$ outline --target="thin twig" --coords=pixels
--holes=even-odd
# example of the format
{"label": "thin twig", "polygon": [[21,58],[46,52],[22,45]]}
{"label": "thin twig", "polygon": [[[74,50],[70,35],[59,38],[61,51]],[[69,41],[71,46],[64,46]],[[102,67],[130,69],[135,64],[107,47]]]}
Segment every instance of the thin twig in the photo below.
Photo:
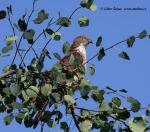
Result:
{"label": "thin twig", "polygon": [[116,94],[116,95],[121,97],[125,99],[127,99],[127,96],[122,95],[116,92],[108,92],[105,94],[112,94],[110,93],[115,94]]}
{"label": "thin twig", "polygon": [[[105,49],[104,50],[105,52],[123,43],[124,42],[125,42],[130,38],[126,38],[128,39],[125,39],[112,45]],[[99,55],[99,52],[97,53],[91,57],[91,58],[81,65],[80,65],[76,68],[73,70],[76,71],[77,70],[84,65],[88,63]],[[135,39],[140,37],[136,36]],[[145,35],[148,36],[150,35]]]}
{"label": "thin twig", "polygon": [[[130,129],[128,125],[127,126],[126,122],[111,115],[107,115],[110,117],[122,123],[129,129]],[[94,112],[102,114],[101,111],[96,110],[92,110],[79,107],[74,107],[77,109],[88,111]]]}
{"label": "thin twig", "polygon": [[0,76],[0,80],[4,80],[6,77],[11,75],[15,73],[15,70],[11,70],[11,71],[5,73],[1,75]]}
{"label": "thin twig", "polygon": [[[23,61],[24,60],[27,54],[33,46],[37,40],[41,37],[44,32],[45,34],[45,30],[43,30],[37,37],[34,41],[33,43],[28,49],[25,53],[23,57]],[[48,21],[48,24],[46,28],[44,29],[46,29],[52,25],[58,22],[59,18],[55,20],[55,21],[51,23],[51,22],[53,19],[53,17],[50,21],[49,23]],[[71,19],[74,13],[80,8],[82,7],[78,7],[78,9],[77,7],[69,17],[69,19]],[[47,46],[47,45],[51,40],[52,39],[48,40],[46,44],[45,45],[44,50]],[[55,31],[57,32],[61,27],[60,27]],[[19,63],[22,64],[22,63],[23,62]]]}
{"label": "thin twig", "polygon": [[[45,31],[46,30],[43,30],[34,41],[32,45],[28,48],[23,57],[23,61],[24,60],[27,54],[33,46],[35,43],[42,35]],[[74,15],[76,11],[77,11],[82,7],[79,7],[77,8],[72,12],[68,18],[71,19],[73,15]],[[52,38],[50,38],[46,43],[42,50],[42,51],[45,50],[49,43],[51,42]],[[59,20],[57,19],[56,21],[52,22],[52,23],[47,25],[46,29],[53,24],[54,24]],[[55,32],[59,31],[63,26],[60,26]],[[20,66],[22,63],[21,61]]]}
{"label": "thin twig", "polygon": [[[74,14],[80,9],[82,8],[80,7],[77,8],[72,12],[68,18],[71,19]],[[48,45],[52,39],[51,37],[46,43],[43,49],[42,50],[42,51],[45,50]],[[54,32],[58,32],[63,26],[61,26]]]}
{"label": "thin twig", "polygon": [[69,19],[72,19],[72,17],[76,12],[77,11],[83,7],[79,7],[77,8],[73,11],[69,17]]}
{"label": "thin twig", "polygon": [[[21,46],[21,41],[23,37],[23,33],[22,36],[21,35],[17,48],[16,46],[16,51],[13,59],[11,65],[13,65],[17,55],[18,51],[19,53],[20,44]],[[23,60],[24,59],[20,60],[23,61]],[[25,65],[24,64],[24,66],[25,66]]]}
{"label": "thin twig", "polygon": [[[15,36],[16,36],[15,30],[12,23],[10,16],[10,12],[8,10],[8,20],[12,29],[14,37]],[[18,52],[21,59],[21,61],[23,61],[24,66],[25,64],[22,57],[20,52],[18,51],[16,52]],[[15,44],[17,50],[18,45],[16,40],[15,39]],[[14,58],[13,57],[13,59],[14,59]],[[12,64],[13,64],[13,63],[12,62]]]}
{"label": "thin twig", "polygon": [[[23,32],[21,36],[17,47],[16,50],[13,60],[12,60],[12,65],[14,62],[16,58],[19,49],[23,38],[23,35],[24,33]],[[32,10],[27,20],[27,28],[29,23],[30,19],[34,11],[34,8],[35,8],[35,2],[36,0],[33,1],[33,7],[32,7]],[[21,60],[21,65],[23,63],[24,59]],[[36,53],[35,50],[33,50],[34,51],[34,53]],[[37,56],[37,54],[35,54]],[[32,49],[33,49],[33,48]]]}
{"label": "thin twig", "polygon": [[70,107],[72,118],[73,116],[74,122],[79,132],[81,132],[78,122],[76,119],[74,109],[73,107]]}
{"label": "thin twig", "polygon": [[[24,60],[27,54],[30,50],[31,48],[32,50],[33,46],[37,40],[41,37],[44,31],[42,31],[37,37],[34,41],[32,45],[30,45],[30,46],[26,51],[23,57],[23,60]],[[22,60],[19,65],[21,65],[23,61]],[[39,57],[38,56],[38,58],[39,58]]]}
{"label": "thin twig", "polygon": [[84,111],[96,112],[100,113],[102,111],[96,110],[89,109],[78,107],[74,107],[75,109],[86,110]]}
{"label": "thin twig", "polygon": [[35,4],[36,0],[33,0],[32,10],[28,18],[27,23],[27,27],[29,23],[31,17],[34,12],[35,8]]}
{"label": "thin twig", "polygon": [[41,127],[40,132],[44,132],[44,127],[45,123],[41,123]]}
{"label": "thin twig", "polygon": [[126,122],[113,116],[110,115],[108,116],[122,123],[130,130],[130,127],[128,126]]}

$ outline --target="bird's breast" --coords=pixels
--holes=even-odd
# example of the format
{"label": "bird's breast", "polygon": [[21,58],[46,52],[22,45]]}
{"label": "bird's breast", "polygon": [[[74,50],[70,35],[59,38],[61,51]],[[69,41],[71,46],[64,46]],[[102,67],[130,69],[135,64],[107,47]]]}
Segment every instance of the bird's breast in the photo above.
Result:
{"label": "bird's breast", "polygon": [[83,62],[82,60],[82,64],[85,64],[86,62],[86,50],[84,46],[80,45],[79,47],[75,48],[74,52],[75,51],[78,52],[82,58]]}

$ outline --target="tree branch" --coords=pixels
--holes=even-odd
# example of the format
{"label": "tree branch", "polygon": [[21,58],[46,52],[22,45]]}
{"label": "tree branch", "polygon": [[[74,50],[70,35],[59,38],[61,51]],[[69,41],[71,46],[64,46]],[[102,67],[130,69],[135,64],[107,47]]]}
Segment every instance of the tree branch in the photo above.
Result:
{"label": "tree branch", "polygon": [[[123,43],[124,42],[125,42],[130,38],[126,38],[128,39],[125,39],[112,45],[105,49],[104,50],[105,52]],[[75,69],[73,70],[76,71],[77,70],[84,65],[88,63],[99,55],[99,52],[97,53],[91,57],[91,58],[81,65],[80,65]],[[140,37],[136,36],[135,39]],[[148,36],[150,35],[145,35]]]}
{"label": "tree branch", "polygon": [[[17,46],[15,54],[11,64],[13,64],[15,60],[19,49],[21,44],[21,42],[23,38],[23,32],[22,34],[19,41],[18,46]],[[35,1],[37,0],[33,0],[33,5],[32,10],[27,20],[27,27],[28,27],[30,19],[34,11],[35,5]],[[34,51],[32,47],[31,47],[36,56],[37,56],[36,51],[35,53],[35,49]],[[22,64],[24,60],[22,57],[21,64]]]}
{"label": "tree branch", "polygon": [[[77,8],[72,12],[68,18],[71,19],[74,14],[80,9],[83,7],[79,7]],[[42,51],[45,50],[48,45],[52,39],[51,37],[46,43],[43,49],[42,50]],[[59,31],[63,26],[60,26],[55,32]]]}
{"label": "tree branch", "polygon": [[[16,36],[15,30],[12,23],[10,16],[10,12],[8,10],[8,20],[12,29],[14,37],[15,36]],[[17,53],[18,52],[21,59],[21,61],[23,61],[24,66],[25,64],[22,57],[20,52],[17,50]],[[18,45],[16,40],[15,39],[15,43],[16,49],[17,49]],[[11,63],[11,65],[12,65],[12,64]]]}
{"label": "tree branch", "polygon": [[[35,43],[42,35],[45,31],[46,30],[43,30],[34,41],[33,43],[28,49],[25,53],[23,57],[23,61],[24,60],[27,54],[33,46]],[[74,14],[76,13],[74,12],[76,12],[82,7],[79,7],[75,9],[68,18],[71,19]],[[52,38],[50,38],[46,43],[42,50],[42,51],[45,50],[49,43],[51,42]],[[50,24],[47,25],[46,29],[53,24],[55,24],[58,20],[59,19],[56,20]],[[60,26],[55,32],[59,31],[63,26]],[[20,66],[22,63],[21,61]]]}
{"label": "tree branch", "polygon": [[45,123],[41,123],[41,127],[40,132],[44,132],[44,127]]}
{"label": "tree branch", "polygon": [[78,122],[76,119],[74,109],[73,107],[70,107],[72,118],[73,116],[74,122],[79,132],[81,132]]}

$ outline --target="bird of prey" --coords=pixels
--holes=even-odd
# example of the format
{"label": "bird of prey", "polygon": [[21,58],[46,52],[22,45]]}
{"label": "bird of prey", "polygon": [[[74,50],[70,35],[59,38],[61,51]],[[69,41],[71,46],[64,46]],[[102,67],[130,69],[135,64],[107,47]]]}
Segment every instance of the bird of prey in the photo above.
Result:
{"label": "bird of prey", "polygon": [[[58,83],[58,81],[57,79],[61,80],[63,82],[59,82],[61,86],[57,86],[61,88],[59,89],[60,88],[55,89],[60,91],[56,91],[62,93],[65,92],[61,89],[63,89],[63,86],[65,91],[65,86],[64,82],[66,83],[65,81],[67,77],[66,77],[69,73],[70,76],[72,76],[72,80],[76,80],[79,78],[76,75],[76,73],[75,68],[76,70],[79,66],[83,66],[84,70],[86,67],[86,60],[87,62],[86,55],[86,49],[87,45],[88,45],[93,42],[92,41],[89,37],[83,35],[75,38],[70,48],[70,51],[68,55],[64,56],[64,58],[63,58],[50,69],[50,71],[48,71],[46,77],[51,81],[53,81],[50,83]],[[49,103],[48,100],[40,101],[41,100],[37,98],[36,101],[35,106],[39,107],[37,111],[37,114],[33,116],[35,117],[34,120],[36,123],[37,124],[41,119],[41,114],[43,109],[44,111]],[[43,102],[45,103],[43,105],[42,101]],[[44,102],[48,101],[47,102],[47,103]],[[77,62],[74,62],[75,61]],[[67,75],[66,74],[67,72]]]}

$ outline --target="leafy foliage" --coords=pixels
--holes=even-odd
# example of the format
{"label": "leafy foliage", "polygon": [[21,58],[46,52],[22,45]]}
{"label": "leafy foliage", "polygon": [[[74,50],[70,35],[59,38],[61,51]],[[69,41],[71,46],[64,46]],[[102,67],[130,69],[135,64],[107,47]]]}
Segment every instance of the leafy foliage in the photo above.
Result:
{"label": "leafy foliage", "polygon": [[1,10],[0,13],[0,20],[5,18],[6,16],[6,11],[5,10]]}
{"label": "leafy foliage", "polygon": [[81,17],[78,21],[78,23],[80,27],[89,26],[89,19],[85,16],[83,17]]}
{"label": "leafy foliage", "polygon": [[24,19],[19,19],[18,21],[18,25],[21,31],[23,32],[27,30],[27,25]]}
{"label": "leafy foliage", "polygon": [[95,65],[93,64],[89,67],[89,71],[91,75],[94,75],[95,71]]}
{"label": "leafy foliage", "polygon": [[99,51],[98,55],[98,59],[99,61],[102,60],[105,55],[105,51],[104,48],[101,48]]}
{"label": "leafy foliage", "polygon": [[93,3],[94,0],[82,0],[80,4],[81,6],[90,10],[95,11],[97,8],[96,4]]}
{"label": "leafy foliage", "polygon": [[130,59],[128,55],[125,51],[121,51],[123,52],[119,53],[119,57],[123,59],[130,60]]}
{"label": "leafy foliage", "polygon": [[138,37],[141,39],[145,38],[147,35],[147,31],[145,30],[143,30],[139,35]]}
{"label": "leafy foliage", "polygon": [[135,41],[135,38],[136,37],[132,36],[128,39],[127,38],[127,43],[128,47],[132,47]]}
{"label": "leafy foliage", "polygon": [[66,41],[63,45],[63,53],[66,55],[68,55],[70,50],[70,44],[67,42]]}
{"label": "leafy foliage", "polygon": [[69,18],[65,17],[63,17],[59,18],[59,20],[57,21],[57,25],[64,26],[65,27],[69,27],[71,24],[71,22]]}
{"label": "leafy foliage", "polygon": [[41,24],[43,22],[47,19],[48,19],[48,13],[45,13],[45,10],[40,10],[38,14],[37,18],[36,18],[32,21],[36,24]]}
{"label": "leafy foliage", "polygon": [[97,47],[101,45],[102,41],[102,37],[100,35],[97,40],[96,45]]}
{"label": "leafy foliage", "polygon": [[[73,54],[69,56],[68,61],[67,68],[62,65],[61,62],[62,57],[55,50],[52,57],[47,46],[51,40],[60,41],[62,37],[62,33],[59,30],[64,27],[71,27],[73,22],[71,18],[80,8],[85,8],[94,12],[97,8],[97,7],[93,0],[82,0],[79,7],[74,10],[69,17],[61,17],[59,12],[59,19],[49,18],[48,12],[47,14],[43,8],[38,13],[32,24],[41,24],[47,20],[49,20],[45,29],[38,35],[34,26],[30,27],[32,15],[35,11],[34,7],[37,0],[33,0],[33,8],[30,15],[26,13],[19,19],[17,24],[11,22],[12,9],[11,5],[7,7],[7,13],[4,9],[0,11],[0,20],[4,19],[7,15],[13,31],[13,35],[7,35],[6,40],[5,38],[6,44],[2,49],[2,53],[0,53],[0,57],[9,56],[8,52],[15,49],[15,55],[11,64],[4,68],[4,75],[0,76],[0,112],[7,114],[4,118],[4,122],[7,126],[14,120],[19,124],[24,124],[25,127],[30,128],[36,128],[41,122],[52,128],[58,125],[65,132],[71,131],[71,125],[64,121],[65,114],[72,116],[77,129],[82,132],[86,132],[94,130],[102,132],[116,131],[139,132],[143,132],[150,129],[147,119],[143,116],[134,117],[130,120],[130,116],[141,110],[141,103],[136,99],[126,95],[128,91],[125,89],[115,89],[108,87],[104,89],[98,87],[92,84],[91,81],[86,78],[85,67],[81,63],[80,57],[76,58]],[[126,41],[128,47],[132,48],[137,38],[142,39],[150,36],[145,29],[136,36],[132,36],[125,40],[115,44],[107,48],[101,47],[97,53],[89,60],[85,63],[88,63],[96,57],[100,62],[106,54],[106,51]],[[97,109],[89,109],[91,108],[80,107],[79,99],[83,100],[87,103],[92,100]],[[36,53],[35,47],[33,46],[43,34],[45,37],[40,45],[44,47],[40,53]],[[89,20],[88,16],[84,16],[78,19],[79,28],[82,27],[89,26]],[[67,59],[70,51],[70,45],[68,41],[63,42],[62,51]],[[45,61],[50,61],[55,57],[58,61],[50,70],[45,67]],[[96,71],[95,65],[91,64],[88,69],[91,76],[93,76]],[[128,60],[130,59],[128,55],[124,50],[118,56],[122,58]],[[96,48],[100,47],[102,44],[102,36],[99,36],[96,41]],[[31,56],[29,61],[25,58],[30,52],[30,48],[36,56]],[[145,110],[146,117],[150,117],[150,105]],[[22,38],[26,40],[29,44],[27,50],[23,43]],[[81,97],[75,98],[74,93],[78,90]],[[14,32],[14,27],[18,29],[18,34]],[[64,106],[66,114],[62,112],[62,106]],[[21,61],[20,65],[18,57],[16,58],[17,54],[19,55]],[[16,48],[12,45],[15,41]],[[15,60],[17,60],[17,64],[13,64]],[[23,49],[19,46],[23,44]],[[105,97],[109,95],[109,100]],[[55,26],[59,28],[55,30]],[[45,45],[41,45],[46,41]],[[25,66],[21,64],[25,62]]]}

